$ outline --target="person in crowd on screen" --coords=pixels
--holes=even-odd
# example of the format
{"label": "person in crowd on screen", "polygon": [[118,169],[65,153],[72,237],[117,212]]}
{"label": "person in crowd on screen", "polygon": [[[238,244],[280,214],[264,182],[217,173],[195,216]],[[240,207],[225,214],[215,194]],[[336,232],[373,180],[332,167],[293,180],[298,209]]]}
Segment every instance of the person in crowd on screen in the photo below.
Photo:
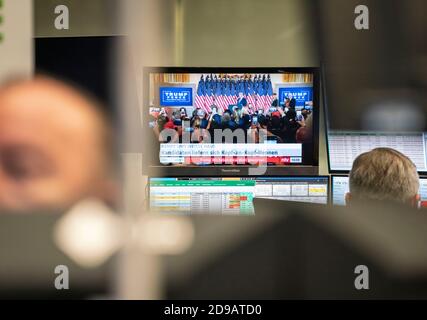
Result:
{"label": "person in crowd on screen", "polygon": [[248,107],[244,107],[241,111],[241,113],[238,125],[240,126],[238,127],[246,131],[247,130],[248,130],[251,124],[251,120],[252,118],[250,114],[249,113]]}
{"label": "person in crowd on screen", "polygon": [[295,109],[290,108],[290,109],[286,111],[285,115],[282,119],[283,131],[283,139],[288,143],[295,143],[296,141],[296,131],[298,130],[299,126],[299,125],[296,119],[297,114],[296,113]]}
{"label": "person in crowd on screen", "polygon": [[164,129],[171,129],[176,131],[176,134],[170,138],[168,138],[166,142],[173,143],[177,143],[182,140],[182,128],[181,111],[175,110],[177,111],[172,112],[171,118],[167,118],[167,121],[163,126]]}
{"label": "person in crowd on screen", "polygon": [[308,138],[309,132],[306,126],[304,126],[297,129],[296,134],[296,138],[295,136],[296,143],[305,143],[311,140],[310,139],[309,136]]}
{"label": "person in crowd on screen", "polygon": [[252,103],[248,103],[248,107],[247,108],[249,115],[251,115],[251,116],[255,114],[256,111]]}
{"label": "person in crowd on screen", "polygon": [[203,110],[198,113],[198,116],[201,121],[201,128],[205,129],[207,128],[209,116],[208,115],[204,110]]}
{"label": "person in crowd on screen", "polygon": [[37,76],[30,80],[19,80],[6,83],[0,87],[0,211],[13,211],[66,210],[75,203],[86,198],[92,197],[114,206],[118,200],[117,185],[114,176],[115,160],[112,123],[106,116],[104,110],[93,98],[62,82],[47,77]]}
{"label": "person in crowd on screen", "polygon": [[246,97],[245,99],[243,91],[239,91],[238,95],[237,104],[237,105],[239,108],[240,109],[246,106],[247,106],[248,103]]}
{"label": "person in crowd on screen", "polygon": [[220,112],[217,106],[216,105],[212,105],[211,108],[211,114],[213,115],[220,114]]}
{"label": "person in crowd on screen", "polygon": [[233,110],[232,119],[237,123],[235,124],[239,124],[242,114],[242,108],[241,110],[238,106],[234,106]]}
{"label": "person in crowd on screen", "polygon": [[209,132],[211,136],[211,139],[214,139],[214,134],[216,129],[221,129],[222,127],[222,119],[221,115],[217,113],[213,110],[209,117],[208,122],[207,128],[206,128]]}
{"label": "person in crowd on screen", "polygon": [[203,109],[199,106],[198,106],[195,108],[194,109],[191,116],[191,126],[193,125],[193,121],[198,117],[198,112]]}
{"label": "person in crowd on screen", "polygon": [[219,109],[215,102],[215,101],[210,105],[209,109],[211,110],[211,113],[216,112],[214,113],[218,113]]}
{"label": "person in crowd on screen", "polygon": [[275,106],[271,106],[269,109],[269,116],[271,117],[275,116],[277,117],[281,117],[280,108]]}
{"label": "person in crowd on screen", "polygon": [[175,121],[171,118],[168,118],[166,123],[164,124],[163,128],[166,129],[175,129],[175,126],[173,121]]}
{"label": "person in crowd on screen", "polygon": [[311,114],[310,110],[304,108],[301,110],[301,114],[298,116],[297,117],[297,123],[298,123],[300,127],[302,127],[306,126],[306,121],[307,119]]}
{"label": "person in crowd on screen", "polygon": [[[270,130],[271,126],[271,124],[267,117],[263,117],[258,120],[258,128],[259,130],[263,130],[266,134],[265,138],[269,141],[274,141],[277,143],[282,143],[284,142],[280,136],[276,135]],[[262,141],[260,141],[260,133],[258,130],[258,136],[256,139],[256,143],[262,143]]]}
{"label": "person in crowd on screen", "polygon": [[[180,139],[177,122],[175,121],[181,121],[179,120],[174,120],[173,118],[169,118],[169,120],[164,124],[163,129],[160,133],[159,136],[159,140],[163,142],[164,143],[178,143]],[[174,132],[173,136],[170,132]]]}
{"label": "person in crowd on screen", "polygon": [[290,100],[286,97],[284,100],[283,104],[283,108],[285,111],[286,113],[288,109],[289,111],[289,106]]}
{"label": "person in crowd on screen", "polygon": [[188,119],[187,111],[186,108],[182,107],[181,107],[179,111],[180,112],[180,116],[181,120],[185,120]]}
{"label": "person in crowd on screen", "polygon": [[193,123],[192,129],[191,140],[192,143],[201,143],[203,140],[203,132],[201,126],[201,119],[197,117],[196,117]]}
{"label": "person in crowd on screen", "polygon": [[177,131],[177,141],[174,142],[177,142],[182,143],[183,128],[182,121],[181,119],[178,119],[174,121],[175,130]]}
{"label": "person in crowd on screen", "polygon": [[288,107],[291,109],[295,109],[296,107],[296,99],[294,98],[292,93],[289,93],[288,96],[289,103]]}
{"label": "person in crowd on screen", "polygon": [[306,121],[308,117],[312,114],[311,109],[305,108],[304,107],[301,111],[301,113],[303,116]]}
{"label": "person in crowd on screen", "polygon": [[159,114],[158,118],[157,119],[157,127],[160,133],[164,128],[166,123],[169,122],[169,118],[164,114]]}
{"label": "person in crowd on screen", "polygon": [[271,103],[272,108],[273,107],[276,107],[276,109],[279,105],[279,101],[277,97],[277,94],[275,93],[273,93],[272,97],[273,99]]}
{"label": "person in crowd on screen", "polygon": [[309,112],[303,114],[303,122],[299,123],[300,127],[296,132],[296,142],[299,143],[304,143],[311,142],[312,140],[312,135],[313,131],[312,126],[312,114]]}
{"label": "person in crowd on screen", "polygon": [[408,157],[396,150],[389,148],[377,148],[368,152],[362,153],[354,160],[349,178],[349,192],[346,194],[345,199],[347,205],[360,204],[376,202],[399,203],[413,207],[417,207],[420,199],[419,193],[419,177],[416,166]]}
{"label": "person in crowd on screen", "polygon": [[236,123],[232,118],[230,113],[227,109],[227,111],[223,113],[222,118],[222,129],[228,129],[233,130],[237,128],[237,124]]}
{"label": "person in crowd on screen", "polygon": [[283,123],[282,119],[279,115],[275,114],[270,119],[270,125],[269,130],[275,135],[281,137],[282,142],[284,140]]}

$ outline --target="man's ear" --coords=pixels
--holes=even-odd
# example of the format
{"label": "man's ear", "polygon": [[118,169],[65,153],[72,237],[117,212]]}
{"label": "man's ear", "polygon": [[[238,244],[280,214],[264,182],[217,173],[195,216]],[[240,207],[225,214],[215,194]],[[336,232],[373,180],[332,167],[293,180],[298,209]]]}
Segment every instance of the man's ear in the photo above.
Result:
{"label": "man's ear", "polygon": [[411,207],[416,208],[418,208],[418,206],[420,199],[420,195],[418,194],[414,196],[410,201],[410,203]]}
{"label": "man's ear", "polygon": [[352,196],[350,192],[347,192],[345,195],[345,202],[347,206],[351,204],[351,200]]}

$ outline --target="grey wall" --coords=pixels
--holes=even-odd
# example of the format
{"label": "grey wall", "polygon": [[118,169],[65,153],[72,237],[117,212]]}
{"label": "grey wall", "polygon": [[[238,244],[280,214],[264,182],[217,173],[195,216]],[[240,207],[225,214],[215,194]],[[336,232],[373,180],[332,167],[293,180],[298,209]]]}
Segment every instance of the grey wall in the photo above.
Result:
{"label": "grey wall", "polygon": [[309,66],[318,65],[313,49],[313,42],[311,20],[305,6],[306,0],[215,0],[181,0],[184,14],[184,65],[220,65],[243,66],[253,65],[260,66]]}
{"label": "grey wall", "polygon": [[[117,15],[120,1],[114,0],[34,0],[34,31],[36,37],[65,36],[92,36],[113,35],[118,33]],[[69,8],[70,16],[70,30],[56,30],[54,26],[55,15],[54,10],[57,5],[65,5]]]}

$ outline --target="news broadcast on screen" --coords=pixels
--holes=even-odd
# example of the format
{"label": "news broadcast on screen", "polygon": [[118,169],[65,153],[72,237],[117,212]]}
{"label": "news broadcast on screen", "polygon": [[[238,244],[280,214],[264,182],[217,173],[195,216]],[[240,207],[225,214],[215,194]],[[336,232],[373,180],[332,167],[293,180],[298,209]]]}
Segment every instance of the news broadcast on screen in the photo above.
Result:
{"label": "news broadcast on screen", "polygon": [[204,166],[227,165],[234,166],[262,164],[272,166],[313,165],[313,113],[318,107],[313,102],[313,73],[262,73],[249,69],[238,72],[228,72],[220,69],[207,72],[168,73],[150,72],[148,77],[149,81],[148,124],[152,131],[152,138],[159,141],[159,151],[158,164],[166,166]]}

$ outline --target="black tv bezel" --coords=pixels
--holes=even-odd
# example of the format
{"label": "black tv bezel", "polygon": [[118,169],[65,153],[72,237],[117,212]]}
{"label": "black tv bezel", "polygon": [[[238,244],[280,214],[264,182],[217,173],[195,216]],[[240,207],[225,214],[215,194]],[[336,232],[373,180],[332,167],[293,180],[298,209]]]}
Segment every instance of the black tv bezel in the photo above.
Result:
{"label": "black tv bezel", "polygon": [[[313,111],[313,164],[309,165],[271,166],[267,166],[265,173],[259,175],[255,174],[251,174],[249,169],[257,167],[246,165],[238,166],[226,165],[204,166],[156,166],[149,163],[149,157],[143,157],[143,173],[148,176],[183,177],[191,176],[198,177],[208,176],[215,177],[228,176],[232,177],[257,176],[284,176],[288,175],[299,176],[314,176],[318,175],[319,169],[319,143],[320,85],[320,71],[318,67],[143,67],[143,73],[142,86],[143,91],[142,122],[142,133],[145,138],[150,136],[150,129],[146,120],[148,113],[146,109],[149,104],[149,74],[152,73],[271,73],[313,73],[313,103],[315,107]],[[152,143],[148,142],[143,144],[143,155],[151,151]]]}

